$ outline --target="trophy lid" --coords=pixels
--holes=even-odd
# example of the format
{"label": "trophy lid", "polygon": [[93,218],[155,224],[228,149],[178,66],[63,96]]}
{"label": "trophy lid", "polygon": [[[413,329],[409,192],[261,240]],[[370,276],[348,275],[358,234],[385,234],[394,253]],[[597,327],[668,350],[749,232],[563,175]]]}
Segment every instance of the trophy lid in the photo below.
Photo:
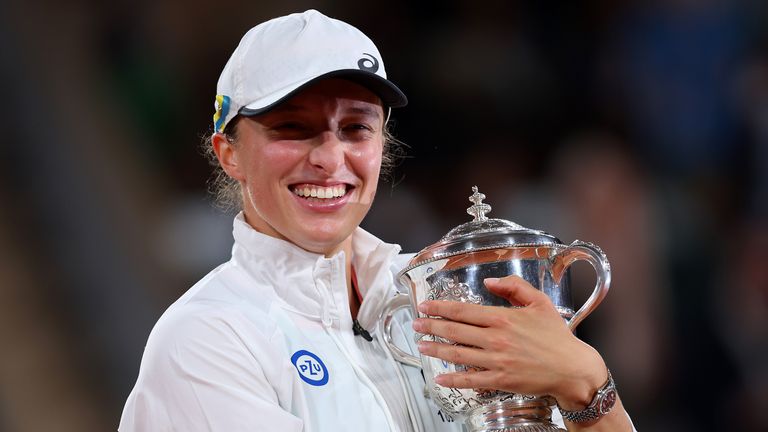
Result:
{"label": "trophy lid", "polygon": [[482,201],[487,197],[478,191],[477,186],[472,186],[473,193],[468,200],[474,204],[467,209],[467,213],[474,219],[452,229],[437,242],[423,249],[412,259],[409,268],[415,267],[427,261],[431,261],[459,254],[502,247],[559,245],[563,244],[557,238],[542,231],[530,229],[513,222],[503,219],[489,218],[485,215],[491,211],[491,206]]}

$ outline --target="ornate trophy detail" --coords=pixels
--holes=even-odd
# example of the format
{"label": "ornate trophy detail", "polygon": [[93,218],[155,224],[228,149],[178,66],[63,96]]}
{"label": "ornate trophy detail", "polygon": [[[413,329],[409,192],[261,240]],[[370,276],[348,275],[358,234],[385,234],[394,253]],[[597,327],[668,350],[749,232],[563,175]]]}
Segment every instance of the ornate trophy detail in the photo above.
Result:
{"label": "ornate trophy detail", "polygon": [[[572,330],[599,304],[607,293],[610,282],[610,267],[606,256],[596,245],[579,241],[566,245],[555,237],[542,231],[532,230],[506,220],[486,217],[492,207],[484,202],[486,196],[475,186],[469,199],[472,204],[466,211],[474,219],[456,227],[436,243],[420,251],[398,275],[399,282],[408,288],[408,295],[397,295],[385,307],[380,320],[385,342],[395,358],[400,362],[422,368],[430,397],[443,411],[463,419],[470,432],[506,431],[513,432],[551,432],[563,431],[550,421],[555,400],[545,395],[526,395],[488,389],[462,389],[442,387],[434,382],[434,377],[444,373],[477,369],[473,366],[457,364],[426,356],[417,357],[404,351],[392,342],[391,329],[392,316],[396,310],[410,307],[415,318],[425,316],[416,310],[415,305],[427,300],[452,301],[506,307],[516,307],[488,291],[483,282],[485,278],[518,275],[549,296],[557,310]],[[597,282],[589,299],[574,313],[568,268],[579,259],[589,262],[597,272]],[[454,343],[441,338],[435,338],[439,342]]]}
{"label": "ornate trophy detail", "polygon": [[474,205],[469,207],[466,212],[474,217],[473,222],[482,222],[488,220],[488,219],[485,215],[491,211],[491,206],[482,202],[486,197],[484,194],[478,192],[477,186],[472,186],[473,194],[468,198]]}
{"label": "ornate trophy detail", "polygon": [[467,303],[482,304],[482,298],[472,293],[470,287],[466,284],[459,281],[455,277],[451,279],[445,278],[441,278],[432,283],[427,295],[427,300],[440,300],[457,301]]}

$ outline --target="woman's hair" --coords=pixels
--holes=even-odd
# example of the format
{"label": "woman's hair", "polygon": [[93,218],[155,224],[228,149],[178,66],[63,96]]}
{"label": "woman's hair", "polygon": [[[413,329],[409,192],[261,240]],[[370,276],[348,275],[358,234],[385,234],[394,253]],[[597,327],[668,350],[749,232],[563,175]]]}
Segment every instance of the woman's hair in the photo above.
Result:
{"label": "woman's hair", "polygon": [[[227,175],[221,166],[213,149],[212,137],[216,133],[211,130],[206,135],[202,144],[202,153],[214,169],[208,183],[208,189],[214,198],[215,205],[225,211],[240,211],[243,207],[241,186],[239,182]],[[406,156],[406,144],[396,139],[390,131],[391,122],[387,122],[384,126],[383,135],[383,151],[380,177],[384,180],[390,180],[393,168]],[[237,130],[236,126],[243,117],[238,114],[228,123],[223,132],[228,142],[237,146]]]}

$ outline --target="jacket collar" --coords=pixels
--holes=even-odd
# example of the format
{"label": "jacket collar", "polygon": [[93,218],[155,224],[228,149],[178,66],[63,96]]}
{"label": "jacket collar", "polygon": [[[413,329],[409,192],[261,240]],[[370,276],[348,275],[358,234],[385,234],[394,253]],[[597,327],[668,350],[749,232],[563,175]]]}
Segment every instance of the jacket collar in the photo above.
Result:
{"label": "jacket collar", "polygon": [[[260,286],[268,286],[286,307],[307,316],[322,319],[336,319],[342,322],[349,320],[348,301],[346,288],[345,253],[340,252],[329,258],[303,249],[290,242],[260,233],[249,225],[242,212],[235,217],[233,225],[233,234],[235,241],[233,248],[233,261],[253,277]],[[373,329],[383,305],[395,289],[393,274],[394,259],[401,250],[399,245],[385,243],[358,226],[352,236],[353,262],[363,302],[358,313],[358,320],[365,329]]]}

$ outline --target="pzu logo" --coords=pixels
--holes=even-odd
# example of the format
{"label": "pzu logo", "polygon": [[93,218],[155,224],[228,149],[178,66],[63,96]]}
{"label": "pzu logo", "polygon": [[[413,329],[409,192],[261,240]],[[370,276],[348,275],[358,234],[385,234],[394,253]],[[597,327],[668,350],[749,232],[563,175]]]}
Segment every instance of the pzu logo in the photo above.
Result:
{"label": "pzu logo", "polygon": [[329,376],[328,369],[319,357],[309,351],[303,350],[299,350],[290,358],[296,368],[302,380],[311,385],[316,386],[322,386],[328,383]]}

